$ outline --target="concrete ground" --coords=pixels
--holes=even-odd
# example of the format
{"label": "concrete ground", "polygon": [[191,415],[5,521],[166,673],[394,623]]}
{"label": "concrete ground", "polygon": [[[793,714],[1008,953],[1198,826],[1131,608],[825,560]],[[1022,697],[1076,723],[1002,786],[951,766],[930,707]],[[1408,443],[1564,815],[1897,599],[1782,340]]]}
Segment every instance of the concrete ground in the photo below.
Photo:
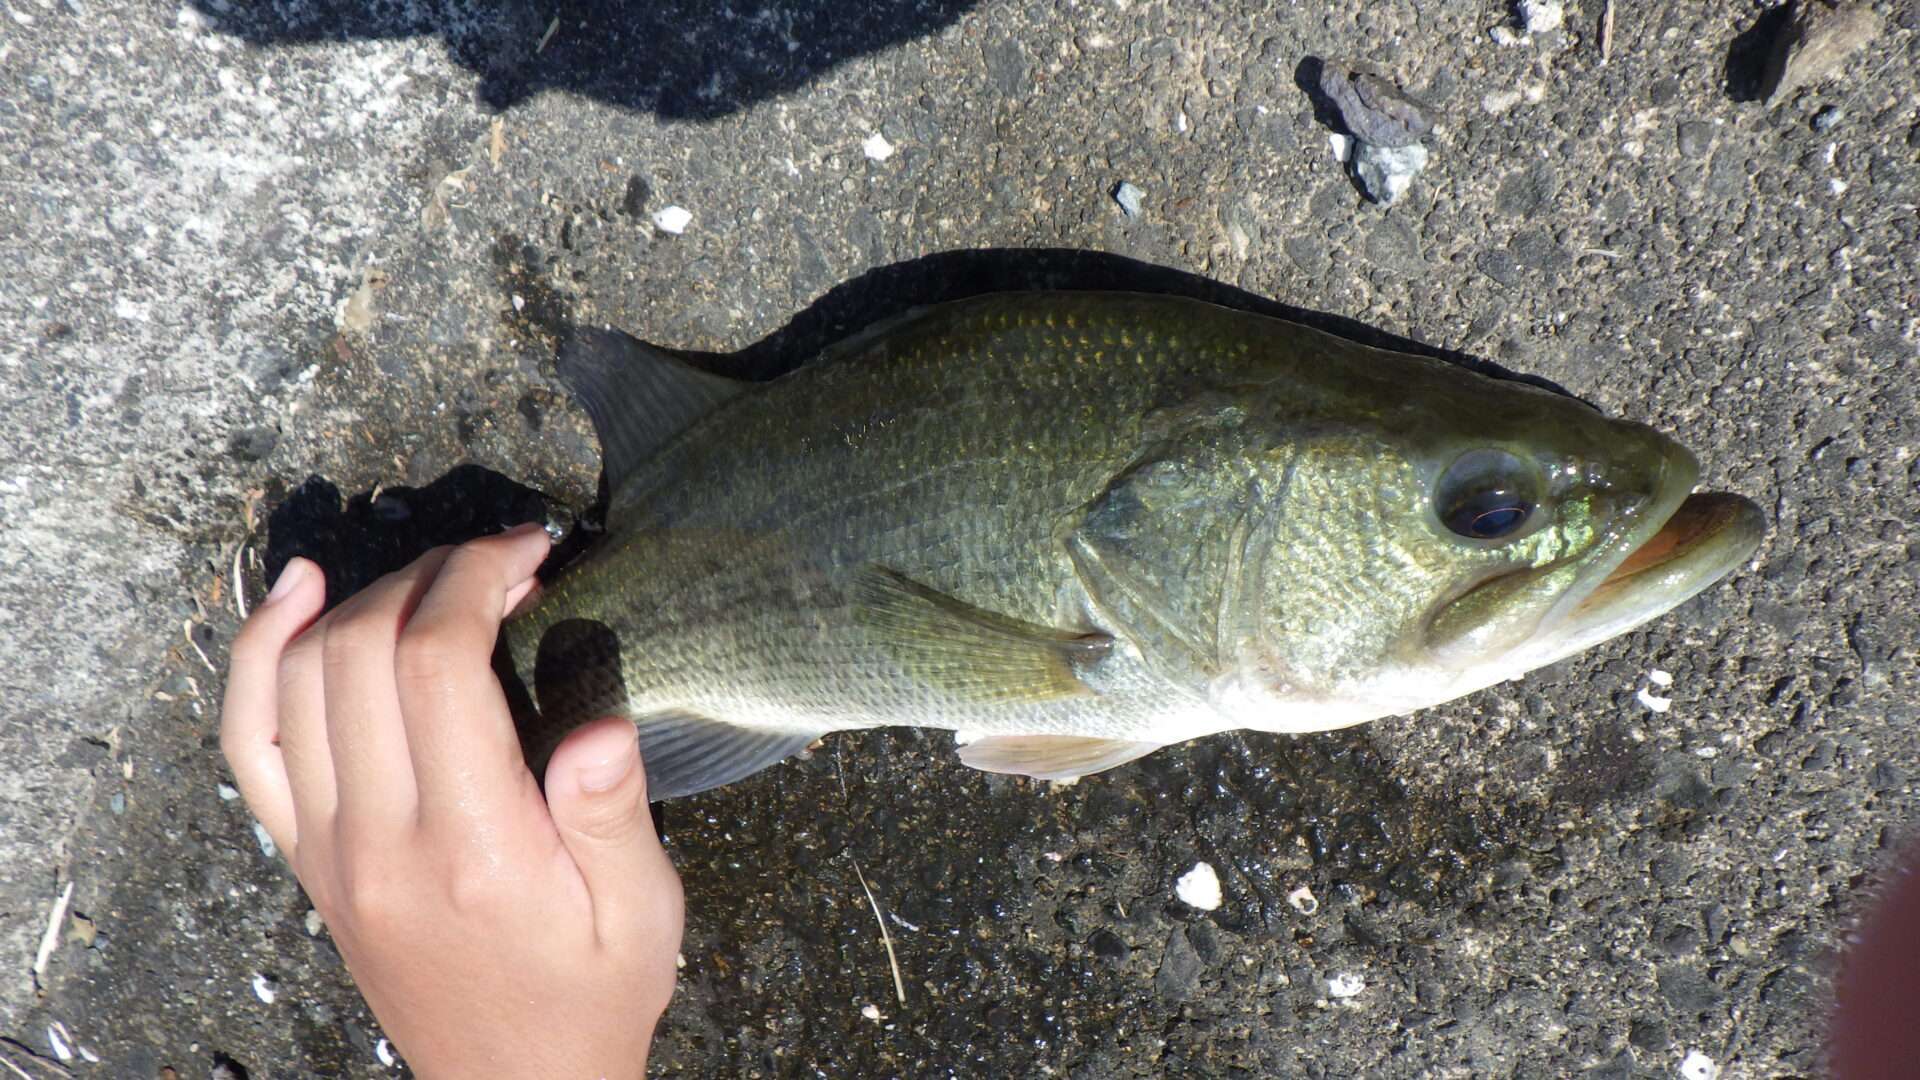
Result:
{"label": "concrete ground", "polygon": [[[1920,812],[1916,551],[1920,8],[1883,0],[1884,30],[1836,76],[1771,105],[1752,99],[1754,5],[1617,2],[1610,63],[1600,63],[1597,0],[1570,6],[1564,29],[1501,45],[1501,3],[1189,4],[1143,0],[891,4],[631,2],[0,0],[0,231],[11,272],[0,300],[0,1035],[0,1058],[23,1074],[130,1076],[386,1075],[381,1037],[290,875],[262,850],[215,749],[217,698],[239,590],[258,597],[263,566],[299,549],[327,553],[350,584],[434,542],[593,500],[598,448],[551,374],[551,339],[569,323],[608,323],[766,375],[887,311],[941,297],[1042,284],[1147,287],[1282,304],[1552,380],[1608,410],[1676,432],[1706,463],[1706,482],[1758,499],[1774,523],[1754,566],[1641,632],[1457,704],[1327,737],[1218,736],[1061,789],[963,770],[944,739],[904,730],[837,738],[809,758],[664,810],[690,906],[682,986],[657,1045],[660,1076],[1771,1076],[1815,1073],[1835,952]],[[1441,106],[1430,168],[1391,210],[1361,200],[1298,83],[1307,58],[1371,59]],[[1175,900],[1174,881],[1201,859],[1218,868],[1226,902],[1206,913]],[[862,872],[883,905],[907,999],[899,1003]],[[1122,180],[1144,193],[1137,217],[1109,197]],[[56,901],[71,895],[41,966],[33,970]],[[658,224],[670,206],[692,215],[678,236]]]}

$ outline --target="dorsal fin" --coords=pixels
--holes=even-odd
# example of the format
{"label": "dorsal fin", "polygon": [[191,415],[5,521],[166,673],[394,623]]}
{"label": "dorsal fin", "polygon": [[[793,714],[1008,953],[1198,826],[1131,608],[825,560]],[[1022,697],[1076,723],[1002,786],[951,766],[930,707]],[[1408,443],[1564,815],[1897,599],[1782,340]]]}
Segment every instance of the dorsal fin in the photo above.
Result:
{"label": "dorsal fin", "polygon": [[608,491],[617,493],[628,474],[673,437],[746,387],[745,383],[703,371],[615,329],[577,328],[559,350],[556,360],[557,371],[591,417],[602,448]]}

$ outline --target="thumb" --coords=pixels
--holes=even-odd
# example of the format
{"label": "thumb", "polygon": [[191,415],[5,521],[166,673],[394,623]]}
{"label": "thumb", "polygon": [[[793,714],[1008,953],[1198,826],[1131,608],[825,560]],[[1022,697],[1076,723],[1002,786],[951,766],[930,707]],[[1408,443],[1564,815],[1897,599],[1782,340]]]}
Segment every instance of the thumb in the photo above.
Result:
{"label": "thumb", "polygon": [[669,888],[677,904],[679,881],[655,833],[646,798],[646,784],[633,723],[622,717],[605,717],[574,730],[553,753],[546,772],[546,792],[551,816],[563,842],[586,883],[593,904],[596,927],[604,936],[630,926],[634,918],[646,919]]}

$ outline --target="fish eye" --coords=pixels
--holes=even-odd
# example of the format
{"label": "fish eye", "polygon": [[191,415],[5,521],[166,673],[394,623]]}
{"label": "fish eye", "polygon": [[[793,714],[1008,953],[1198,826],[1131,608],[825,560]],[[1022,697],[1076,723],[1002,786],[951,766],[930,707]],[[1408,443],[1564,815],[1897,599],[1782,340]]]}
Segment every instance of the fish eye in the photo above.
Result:
{"label": "fish eye", "polygon": [[1455,534],[1472,539],[1495,540],[1514,537],[1526,527],[1537,507],[1539,486],[1536,472],[1518,457],[1499,449],[1476,449],[1461,455],[1442,474],[1436,487],[1434,505],[1441,523]]}

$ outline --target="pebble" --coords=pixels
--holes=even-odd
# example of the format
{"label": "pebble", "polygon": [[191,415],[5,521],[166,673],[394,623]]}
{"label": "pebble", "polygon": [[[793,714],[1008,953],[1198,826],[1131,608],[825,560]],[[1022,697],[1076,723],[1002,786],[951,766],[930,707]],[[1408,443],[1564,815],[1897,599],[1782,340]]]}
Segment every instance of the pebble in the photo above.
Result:
{"label": "pebble", "polygon": [[1521,0],[1521,26],[1531,35],[1543,35],[1561,28],[1561,23],[1567,22],[1567,10],[1556,0]]}
{"label": "pebble", "polygon": [[1824,134],[1829,132],[1839,125],[1843,117],[1842,111],[1838,105],[1828,105],[1819,110],[1812,118],[1810,122],[1812,129],[1817,132]]}
{"label": "pebble", "polygon": [[1286,896],[1287,903],[1303,915],[1311,916],[1317,912],[1319,903],[1309,886],[1302,885],[1290,891]]}
{"label": "pebble", "polygon": [[1346,1000],[1357,996],[1366,989],[1366,984],[1360,975],[1353,973],[1339,973],[1327,979],[1327,991],[1329,996],[1337,1000]]}
{"label": "pebble", "polygon": [[251,426],[235,430],[229,434],[228,451],[233,457],[243,462],[258,462],[270,456],[278,444],[280,433],[275,428],[262,426]]}
{"label": "pebble", "polygon": [[1433,129],[1432,106],[1413,97],[1387,78],[1372,71],[1357,70],[1336,61],[1323,64],[1320,88],[1336,107],[1347,130],[1360,141],[1383,147],[1403,147],[1412,145]]}
{"label": "pebble", "polygon": [[49,1045],[60,1062],[72,1061],[74,1055],[68,1044],[63,1025],[56,1022],[48,1026],[46,1034]]}
{"label": "pebble", "polygon": [[1564,21],[1564,7],[1558,0],[1521,0],[1519,7],[1520,22],[1528,34],[1544,34],[1561,28]]}
{"label": "pebble", "polygon": [[254,994],[265,1004],[273,1004],[277,998],[278,987],[275,981],[267,975],[260,973],[254,973],[251,983]]}
{"label": "pebble", "polygon": [[1869,775],[1869,783],[1875,792],[1882,793],[1898,789],[1902,784],[1904,776],[1899,767],[1890,762],[1881,762],[1872,769]]}
{"label": "pebble", "polygon": [[1155,988],[1160,995],[1172,1000],[1184,1000],[1196,992],[1205,966],[1184,929],[1177,927],[1170,933],[1160,966],[1155,975]]}
{"label": "pebble", "polygon": [[1197,863],[1176,881],[1176,895],[1183,902],[1198,909],[1209,911],[1216,910],[1222,905],[1223,899],[1221,884],[1216,871],[1209,863],[1203,861]]}
{"label": "pebble", "polygon": [[1418,143],[1402,147],[1384,147],[1362,142],[1354,154],[1352,164],[1355,174],[1370,199],[1383,205],[1392,205],[1404,195],[1413,180],[1426,166],[1429,156],[1427,149]]}
{"label": "pebble", "polygon": [[1697,158],[1705,155],[1712,145],[1714,134],[1713,124],[1696,120],[1679,123],[1677,130],[1678,149],[1683,156]]}
{"label": "pebble", "polygon": [[1628,1041],[1634,1047],[1649,1054],[1662,1052],[1666,1050],[1670,1042],[1670,1033],[1665,1021],[1658,1017],[1644,1017],[1631,1022],[1628,1032]]}
{"label": "pebble", "polygon": [[1127,181],[1120,181],[1111,191],[1111,196],[1128,218],[1138,217],[1142,210],[1143,190]]}
{"label": "pebble", "polygon": [[1367,261],[1380,268],[1397,274],[1416,276],[1424,273],[1427,267],[1416,232],[1404,217],[1382,217],[1370,224],[1361,249]]}
{"label": "pebble", "polygon": [[124,792],[115,792],[110,796],[109,804],[111,812],[116,815],[124,815],[126,808],[126,798]]}
{"label": "pebble", "polygon": [[1865,3],[1827,4],[1824,0],[1796,0],[1791,18],[1775,41],[1761,81],[1763,99],[1777,105],[1803,86],[1814,84],[1836,73],[1851,55],[1880,35],[1883,18]]}
{"label": "pebble", "polygon": [[65,940],[78,942],[85,948],[93,948],[101,936],[94,922],[85,915],[75,913],[70,915],[65,934]]}
{"label": "pebble", "polygon": [[1303,272],[1310,276],[1317,277],[1327,272],[1331,265],[1331,256],[1322,243],[1304,236],[1290,236],[1283,241],[1282,247],[1289,259]]}
{"label": "pebble", "polygon": [[652,216],[653,224],[662,231],[671,235],[681,235],[692,220],[692,213],[679,205],[670,205],[655,212]]}
{"label": "pebble", "polygon": [[862,144],[862,149],[866,157],[876,162],[885,161],[894,154],[895,148],[881,133],[875,132],[867,137]]}
{"label": "pebble", "polygon": [[270,835],[262,824],[256,821],[252,826],[255,837],[264,855],[271,859],[276,855],[277,849]]}
{"label": "pebble", "polygon": [[316,909],[309,909],[304,918],[304,926],[307,933],[311,936],[318,937],[323,931],[325,927],[324,921]]}
{"label": "pebble", "polygon": [[1482,100],[1482,109],[1492,115],[1500,115],[1520,104],[1523,98],[1522,91],[1517,88],[1487,93]]}
{"label": "pebble", "polygon": [[233,801],[239,797],[239,791],[233,786],[223,782],[217,784],[217,794],[222,801]]}
{"label": "pebble", "polygon": [[389,1041],[385,1038],[380,1038],[375,1045],[375,1053],[376,1057],[382,1065],[390,1068],[396,1065],[398,1060]]}
{"label": "pebble", "polygon": [[1103,928],[1094,932],[1088,941],[1096,957],[1116,965],[1123,964],[1132,951],[1125,941],[1111,930]]}
{"label": "pebble", "polygon": [[1698,1049],[1690,1049],[1681,1063],[1679,1071],[1684,1080],[1717,1080],[1720,1071],[1716,1062]]}

